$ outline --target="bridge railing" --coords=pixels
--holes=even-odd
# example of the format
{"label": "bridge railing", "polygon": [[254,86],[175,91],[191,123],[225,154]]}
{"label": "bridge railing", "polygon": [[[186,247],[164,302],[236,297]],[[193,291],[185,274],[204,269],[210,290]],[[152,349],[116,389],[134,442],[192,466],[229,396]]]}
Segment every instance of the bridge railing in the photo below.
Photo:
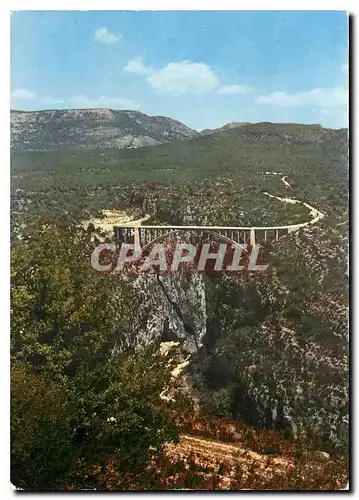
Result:
{"label": "bridge railing", "polygon": [[318,221],[322,217],[318,216],[311,220],[303,223],[278,226],[255,226],[243,227],[223,226],[163,225],[145,225],[137,224],[131,225],[127,223],[123,225],[115,224],[113,227],[116,238],[120,241],[125,242],[133,239],[136,244],[148,246],[150,244],[168,236],[171,232],[182,231],[193,231],[206,233],[214,233],[236,244],[249,242],[252,245],[269,241],[277,240],[284,235],[289,234]]}

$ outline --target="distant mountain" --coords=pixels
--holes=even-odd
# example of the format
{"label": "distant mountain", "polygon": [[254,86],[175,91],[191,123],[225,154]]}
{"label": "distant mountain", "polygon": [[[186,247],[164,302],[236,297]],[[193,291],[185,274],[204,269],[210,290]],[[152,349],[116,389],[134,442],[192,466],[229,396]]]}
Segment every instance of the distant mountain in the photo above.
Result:
{"label": "distant mountain", "polygon": [[178,139],[185,139],[199,135],[196,131],[189,128],[182,123],[170,118],[159,116],[149,116],[137,111],[123,111],[107,109],[64,109],[66,110],[22,111],[11,111],[11,145],[13,149],[39,151],[72,148],[76,149],[109,148],[134,148],[168,142]]}
{"label": "distant mountain", "polygon": [[339,143],[345,143],[347,139],[347,131],[326,129],[319,125],[308,125],[288,123],[275,123],[263,122],[259,123],[233,122],[216,129],[208,129],[198,132],[171,118],[159,116],[149,116],[137,111],[124,111],[108,109],[66,109],[64,110],[24,111],[11,111],[11,146],[14,150],[35,151],[43,151],[65,149],[106,149],[110,148],[129,149],[172,142],[177,139],[194,139],[215,140],[215,137],[228,136],[241,138],[247,141],[258,140],[263,140],[271,142],[281,142],[310,143],[327,141],[331,139]]}

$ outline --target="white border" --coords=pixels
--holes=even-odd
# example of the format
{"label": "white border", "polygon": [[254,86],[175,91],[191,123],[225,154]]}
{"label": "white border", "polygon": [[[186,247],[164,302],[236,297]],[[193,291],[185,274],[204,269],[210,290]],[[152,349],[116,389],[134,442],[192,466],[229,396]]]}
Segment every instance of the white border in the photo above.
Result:
{"label": "white border", "polygon": [[[0,49],[2,71],[1,84],[1,110],[0,114],[1,124],[1,150],[2,154],[1,171],[2,180],[0,184],[1,192],[0,198],[2,223],[2,239],[1,252],[2,276],[0,292],[1,320],[2,325],[0,354],[2,358],[0,363],[1,375],[1,395],[2,409],[0,413],[1,419],[0,474],[0,486],[1,498],[13,497],[9,482],[10,471],[9,466],[9,333],[10,326],[9,315],[9,253],[9,198],[10,194],[9,159],[9,133],[10,81],[9,76],[10,64],[10,40],[9,17],[10,11],[23,10],[178,10],[345,10],[354,15],[358,12],[358,2],[353,0],[340,1],[328,0],[302,0],[298,2],[288,2],[288,0],[272,0],[270,3],[264,0],[252,0],[248,2],[240,2],[232,0],[221,0],[221,2],[213,2],[201,0],[183,0],[174,6],[169,6],[164,0],[135,0],[124,2],[103,0],[102,2],[71,0],[52,0],[51,4],[40,0],[18,0],[10,2],[3,2],[0,8],[0,34],[1,38]],[[356,458],[355,447],[353,443],[353,454],[352,459],[355,466],[354,476],[358,477],[358,462]],[[352,43],[353,55],[358,53],[357,38],[352,31]],[[358,310],[359,295],[352,293],[353,305],[353,311]],[[352,145],[359,144],[358,131],[353,129],[352,140]],[[357,212],[358,204],[354,202],[352,217],[353,222],[359,219]],[[352,189],[358,192],[358,183],[359,174],[352,177],[353,184]],[[354,401],[358,401],[357,392],[358,383],[352,394]],[[44,494],[34,493],[33,497],[43,498],[51,494]],[[352,341],[355,351],[359,343],[354,344],[353,336],[355,332],[353,327]],[[353,361],[352,383],[354,387],[355,378]],[[352,111],[352,122],[358,106],[356,105]],[[358,234],[356,232],[353,244],[357,243]],[[296,496],[308,496],[304,493],[296,493]],[[352,173],[358,167],[352,164]],[[354,268],[354,278],[358,277]],[[351,71],[354,71],[353,64],[353,58]],[[356,409],[353,404],[354,415]]]}

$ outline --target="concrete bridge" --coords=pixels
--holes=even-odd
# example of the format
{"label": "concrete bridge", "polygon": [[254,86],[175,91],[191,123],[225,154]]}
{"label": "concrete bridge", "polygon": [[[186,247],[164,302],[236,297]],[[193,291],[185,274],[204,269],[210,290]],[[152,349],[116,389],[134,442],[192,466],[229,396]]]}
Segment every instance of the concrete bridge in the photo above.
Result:
{"label": "concrete bridge", "polygon": [[[288,225],[268,227],[234,227],[212,226],[179,226],[171,225],[167,226],[161,225],[143,225],[150,218],[150,214],[140,219],[120,225],[113,225],[116,240],[120,243],[133,243],[144,251],[156,243],[164,240],[170,236],[175,235],[180,235],[185,236],[188,240],[190,233],[197,239],[211,239],[217,241],[221,241],[233,244],[242,244],[246,243],[252,245],[257,243],[261,244],[272,241],[276,241],[280,238],[286,235],[297,231],[302,228],[316,223],[324,217],[324,214],[317,209],[302,201],[291,198],[283,198],[264,192],[265,195],[279,200],[285,203],[296,204],[300,204],[308,208],[311,219],[303,223]],[[289,185],[285,179],[286,176],[281,179],[284,183]]]}
{"label": "concrete bridge", "polygon": [[266,227],[233,227],[211,226],[178,226],[140,225],[127,223],[123,225],[114,225],[114,231],[116,240],[120,243],[133,243],[137,246],[140,246],[143,251],[155,244],[173,235],[180,235],[188,237],[191,233],[195,238],[202,239],[206,239],[211,238],[212,240],[221,241],[233,244],[241,244],[246,243],[253,245],[256,243],[263,243],[276,240],[290,233],[297,231],[302,227],[311,223],[311,221],[305,223],[294,225]]}

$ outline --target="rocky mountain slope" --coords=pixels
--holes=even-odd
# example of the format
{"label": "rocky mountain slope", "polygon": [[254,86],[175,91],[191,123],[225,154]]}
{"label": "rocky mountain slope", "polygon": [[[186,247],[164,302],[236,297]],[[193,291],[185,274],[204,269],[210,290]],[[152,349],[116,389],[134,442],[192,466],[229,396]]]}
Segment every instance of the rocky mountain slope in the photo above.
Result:
{"label": "rocky mountain slope", "polygon": [[11,111],[11,145],[14,150],[40,151],[69,148],[73,149],[112,148],[133,148],[169,142],[175,139],[184,139],[196,136],[197,132],[189,128],[182,123],[170,118],[159,116],[152,117],[136,111],[124,111],[105,109],[67,109],[63,110],[51,110],[27,112],[21,111]]}
{"label": "rocky mountain slope", "polygon": [[200,132],[200,135],[207,135],[224,131],[229,130],[235,128],[241,127],[246,125],[250,125],[250,122],[230,122],[221,127],[213,129],[205,129]]}

